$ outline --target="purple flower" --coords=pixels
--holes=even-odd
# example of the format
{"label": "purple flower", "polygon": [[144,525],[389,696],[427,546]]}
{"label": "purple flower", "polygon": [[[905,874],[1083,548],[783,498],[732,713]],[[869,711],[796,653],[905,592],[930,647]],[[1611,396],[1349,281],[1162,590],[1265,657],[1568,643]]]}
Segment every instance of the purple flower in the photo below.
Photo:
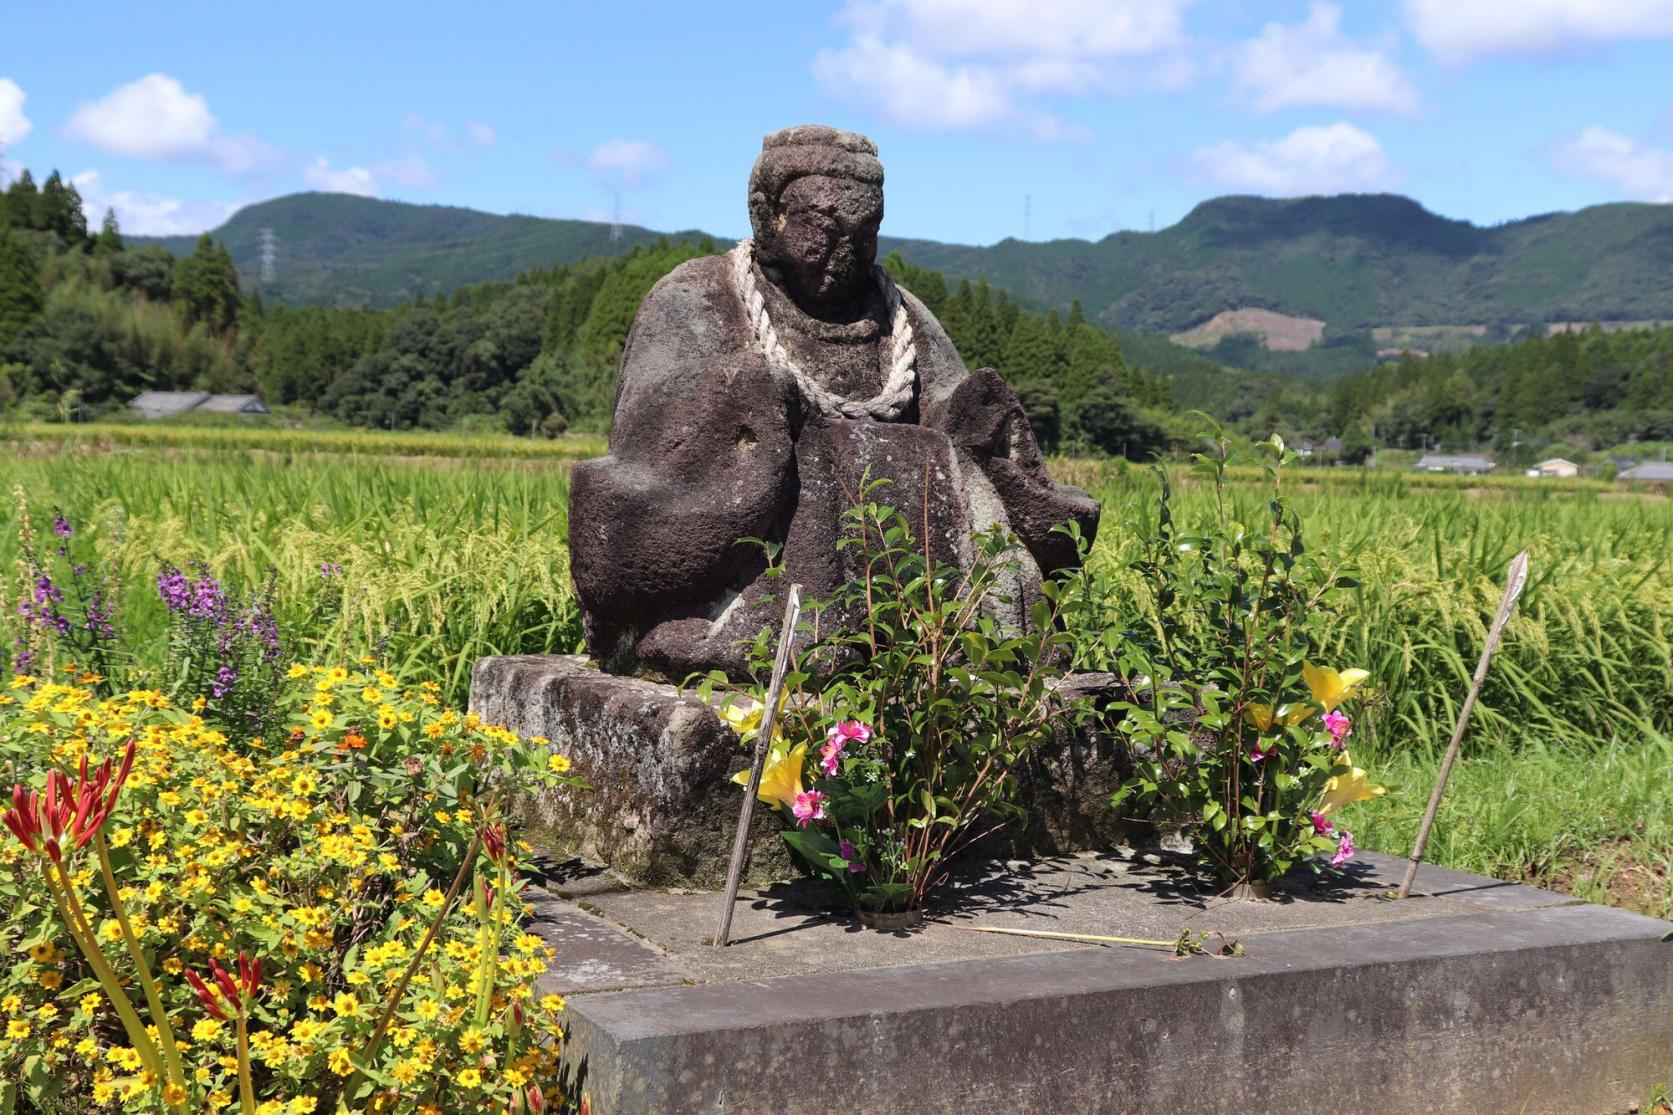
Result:
{"label": "purple flower", "polygon": [[841,840],[839,846],[839,856],[848,862],[847,871],[856,874],[865,872],[867,867],[860,861],[857,850],[853,844],[846,840]]}
{"label": "purple flower", "polygon": [[810,822],[825,819],[825,795],[819,791],[806,791],[796,795],[792,807],[792,813],[797,822],[804,827]]}
{"label": "purple flower", "polygon": [[333,562],[327,562],[320,565],[319,573],[322,579],[330,579],[331,577],[341,575],[342,569],[340,564]]}
{"label": "purple flower", "polygon": [[1351,859],[1356,851],[1352,833],[1344,828],[1338,831],[1338,848],[1329,861],[1331,867],[1340,867]]}
{"label": "purple flower", "polygon": [[221,665],[218,670],[215,682],[211,686],[211,695],[218,700],[233,688],[238,676],[237,671],[229,665]]}
{"label": "purple flower", "polygon": [[1276,740],[1268,741],[1267,746],[1263,749],[1261,745],[1261,741],[1257,740],[1251,748],[1248,758],[1253,763],[1259,763],[1274,756],[1277,752],[1278,745]]}
{"label": "purple flower", "polygon": [[1351,733],[1351,722],[1347,717],[1338,711],[1332,710],[1323,717],[1324,726],[1331,734],[1333,747],[1339,750],[1345,745],[1344,741]]}
{"label": "purple flower", "polygon": [[73,533],[73,528],[60,511],[54,510],[53,533],[61,538],[69,538]]}
{"label": "purple flower", "polygon": [[1315,835],[1325,835],[1334,831],[1334,825],[1323,813],[1315,811],[1310,814],[1310,818]]}
{"label": "purple flower", "polygon": [[168,611],[172,614],[186,611],[189,606],[191,594],[188,580],[180,570],[171,566],[166,566],[157,574],[157,585],[159,594]]}

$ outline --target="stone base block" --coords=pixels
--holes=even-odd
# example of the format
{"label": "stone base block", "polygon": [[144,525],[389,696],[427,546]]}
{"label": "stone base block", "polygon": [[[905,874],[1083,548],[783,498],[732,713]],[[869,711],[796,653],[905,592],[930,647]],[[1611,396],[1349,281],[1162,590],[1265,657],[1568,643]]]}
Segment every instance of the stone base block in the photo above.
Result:
{"label": "stone base block", "polygon": [[[480,659],[473,667],[470,708],[485,721],[527,736],[543,736],[572,759],[575,772],[593,787],[589,792],[526,799],[523,813],[547,851],[576,855],[607,866],[624,879],[651,885],[717,886],[724,881],[741,791],[727,780],[748,758],[732,731],[702,701],[667,684],[602,673],[580,656],[506,656]],[[1029,819],[1000,830],[983,844],[986,855],[1034,855],[1110,846],[1121,834],[1121,822],[1108,805],[1126,770],[1125,758],[1106,733],[1087,727],[1066,731],[1032,756],[1019,775],[1019,795]],[[751,879],[784,878],[793,871],[773,816],[759,810],[751,843]],[[1114,683],[1110,675],[1082,674],[1069,677],[1061,688],[1066,697],[1094,696]]]}
{"label": "stone base block", "polygon": [[[932,904],[928,926],[915,934],[861,930],[808,880],[739,895],[731,947],[710,947],[718,895],[625,890],[554,879],[573,899],[543,898],[534,927],[557,949],[545,986],[569,996],[566,1087],[597,1115],[948,1112],[1288,1115],[1297,1112],[1376,1112],[1380,1115],[1623,1115],[1673,1076],[1673,950],[1668,923],[1513,884],[1425,866],[1411,899],[1387,901],[1404,861],[1364,852],[1346,880],[1298,876],[1278,885],[1274,901],[1220,901],[1148,857],[1097,855],[971,869]],[[1183,926],[1223,933],[1241,943],[1242,955],[1176,958],[1161,950],[969,932],[978,925],[1175,939]]]}

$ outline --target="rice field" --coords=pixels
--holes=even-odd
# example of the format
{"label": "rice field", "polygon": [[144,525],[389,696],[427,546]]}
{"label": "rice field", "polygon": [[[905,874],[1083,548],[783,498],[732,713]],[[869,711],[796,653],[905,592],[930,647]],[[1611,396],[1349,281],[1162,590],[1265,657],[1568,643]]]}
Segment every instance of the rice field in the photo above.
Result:
{"label": "rice field", "polygon": [[[1673,771],[1673,570],[1673,512],[1665,498],[1627,498],[1592,482],[1437,482],[1437,478],[1338,471],[1292,472],[1286,488],[1308,528],[1309,545],[1358,568],[1362,585],[1319,628],[1333,663],[1370,669],[1376,694],[1356,724],[1355,758],[1390,786],[1390,797],[1360,818],[1364,847],[1406,851],[1511,557],[1531,548],[1534,571],[1480,704],[1432,850],[1438,861],[1609,898],[1665,916],[1673,910],[1673,798],[1664,789]],[[153,582],[158,562],[203,562],[249,583],[276,571],[280,618],[303,658],[333,662],[369,653],[440,683],[462,705],[472,660],[486,654],[575,650],[580,638],[565,550],[569,465],[600,446],[580,440],[498,447],[474,440],[449,453],[441,436],[278,430],[202,430],[118,426],[74,433],[0,430],[1,569],[16,568],[15,490],[24,492],[38,522],[57,505],[86,530],[117,585],[138,668],[160,659],[161,615]],[[1065,460],[1055,470],[1105,502],[1095,560],[1112,571],[1119,590],[1139,519],[1152,509],[1156,484],[1143,468]],[[1179,477],[1175,515],[1186,521],[1209,510],[1209,491]],[[1243,521],[1258,521],[1267,493],[1247,475],[1233,490]]]}

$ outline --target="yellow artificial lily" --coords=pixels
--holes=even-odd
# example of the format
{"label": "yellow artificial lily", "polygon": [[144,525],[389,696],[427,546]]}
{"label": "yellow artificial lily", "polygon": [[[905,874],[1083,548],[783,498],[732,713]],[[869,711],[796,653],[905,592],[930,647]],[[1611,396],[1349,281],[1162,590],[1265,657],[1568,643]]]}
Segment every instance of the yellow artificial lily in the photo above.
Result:
{"label": "yellow artificial lily", "polygon": [[1386,791],[1386,787],[1370,784],[1366,771],[1353,765],[1350,755],[1344,750],[1337,765],[1347,767],[1348,773],[1344,775],[1334,775],[1326,781],[1322,800],[1318,809],[1319,814],[1327,814],[1341,806],[1383,795]]}
{"label": "yellow artificial lily", "polygon": [[[747,742],[759,730],[765,705],[751,698],[734,698],[716,711],[721,720],[730,726],[743,742]],[[788,695],[787,689],[781,696],[779,708],[780,717],[774,721],[773,744],[781,744],[784,739],[781,728],[783,707]]]}
{"label": "yellow artificial lily", "polygon": [[1355,690],[1369,678],[1369,672],[1363,669],[1348,669],[1339,672],[1332,668],[1315,666],[1308,662],[1303,662],[1303,672],[1313,700],[1327,713],[1331,712],[1344,700],[1352,696]]}
{"label": "yellow artificial lily", "polygon": [[1245,707],[1244,714],[1247,721],[1262,732],[1269,732],[1274,725],[1292,725],[1304,723],[1314,713],[1311,708],[1303,704],[1285,704],[1275,707],[1269,704],[1250,704]]}
{"label": "yellow artificial lily", "polygon": [[[775,747],[769,749],[757,795],[759,800],[771,805],[781,805],[786,808],[793,807],[797,796],[803,793],[802,776],[808,744],[802,743],[787,751]],[[733,783],[747,786],[751,772],[747,769],[732,776]]]}

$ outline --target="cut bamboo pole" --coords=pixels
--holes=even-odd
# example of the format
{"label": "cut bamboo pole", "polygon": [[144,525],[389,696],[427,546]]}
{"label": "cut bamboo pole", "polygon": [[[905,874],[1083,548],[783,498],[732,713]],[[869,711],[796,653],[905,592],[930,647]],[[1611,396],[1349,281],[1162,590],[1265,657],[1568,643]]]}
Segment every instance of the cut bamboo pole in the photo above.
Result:
{"label": "cut bamboo pole", "polygon": [[714,946],[718,948],[727,946],[736,897],[739,889],[753,812],[776,722],[781,693],[801,608],[801,584],[792,584],[788,591],[784,618],[754,749],[750,774],[740,812]]}
{"label": "cut bamboo pole", "polygon": [[1515,557],[1509,566],[1505,591],[1487,636],[1470,689],[1459,714],[1397,894],[1398,899],[1408,897],[1423,856],[1428,838],[1440,806],[1451,770],[1458,755],[1462,739],[1507,622],[1525,585],[1528,573],[1529,553],[1525,549]]}

